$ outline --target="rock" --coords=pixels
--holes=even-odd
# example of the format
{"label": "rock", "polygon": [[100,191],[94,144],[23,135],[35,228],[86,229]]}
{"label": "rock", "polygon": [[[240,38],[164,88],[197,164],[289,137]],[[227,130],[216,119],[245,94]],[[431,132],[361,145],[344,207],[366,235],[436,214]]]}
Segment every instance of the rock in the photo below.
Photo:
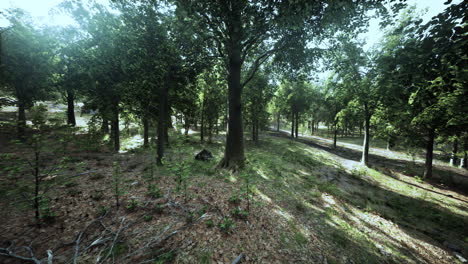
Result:
{"label": "rock", "polygon": [[196,160],[205,161],[209,161],[213,159],[213,156],[211,152],[205,149],[202,150],[202,151],[197,154],[196,154],[195,158]]}

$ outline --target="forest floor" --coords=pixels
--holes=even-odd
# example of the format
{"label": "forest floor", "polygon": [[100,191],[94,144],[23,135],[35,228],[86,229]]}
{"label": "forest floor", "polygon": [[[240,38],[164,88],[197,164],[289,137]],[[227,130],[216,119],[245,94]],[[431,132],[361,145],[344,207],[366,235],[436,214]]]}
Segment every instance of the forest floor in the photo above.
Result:
{"label": "forest floor", "polygon": [[[33,208],[23,198],[30,191],[32,180],[20,161],[33,158],[29,146],[14,143],[14,127],[3,122],[0,128],[0,146],[2,157],[0,161],[0,207],[2,222],[0,226],[0,248],[8,248],[22,256],[30,257],[24,246],[30,247],[38,259],[46,259],[46,250],[51,250],[54,256],[54,263],[116,263],[230,263],[242,253],[244,263],[459,263],[468,256],[468,195],[461,190],[448,187],[438,181],[425,182],[414,176],[421,174],[418,162],[372,153],[369,168],[359,165],[359,151],[344,145],[332,150],[329,142],[320,138],[303,137],[293,141],[283,134],[273,132],[262,134],[258,143],[246,140],[247,169],[241,173],[234,174],[215,168],[223,153],[223,137],[219,136],[210,144],[201,144],[196,134],[186,138],[176,133],[172,134],[163,168],[154,165],[154,150],[138,148],[118,155],[110,152],[106,144],[100,145],[94,142],[85,134],[76,134],[65,144],[59,144],[53,130],[47,139],[46,146],[56,146],[58,150],[43,153],[46,158],[43,169],[60,164],[60,171],[55,171],[45,180],[55,184],[47,194],[49,218],[43,220],[40,226],[35,225]],[[436,165],[435,175],[446,173],[467,176],[467,171]],[[194,160],[194,155],[204,148],[212,152],[215,158],[207,162]],[[1,263],[23,263],[14,258],[0,257]],[[116,205],[116,185],[120,202],[120,207]]]}

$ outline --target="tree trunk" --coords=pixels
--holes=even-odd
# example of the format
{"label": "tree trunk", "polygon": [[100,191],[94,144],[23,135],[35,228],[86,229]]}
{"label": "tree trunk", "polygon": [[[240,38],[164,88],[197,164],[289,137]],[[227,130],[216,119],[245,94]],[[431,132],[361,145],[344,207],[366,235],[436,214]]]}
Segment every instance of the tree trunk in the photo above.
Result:
{"label": "tree trunk", "polygon": [[76,126],[75,112],[74,107],[74,91],[70,89],[71,90],[67,90],[67,124],[72,126]]}
{"label": "tree trunk", "polygon": [[426,147],[426,151],[425,168],[423,176],[424,179],[428,179],[432,177],[432,172],[433,154],[433,150],[435,134],[435,129],[431,128],[430,129],[428,134],[428,138]]}
{"label": "tree trunk", "polygon": [[202,113],[201,117],[200,134],[200,142],[203,143],[204,141],[204,120],[205,122],[204,117],[204,101],[202,104]]}
{"label": "tree trunk", "polygon": [[299,113],[296,113],[295,129],[295,138],[298,138],[298,134],[299,122]]}
{"label": "tree trunk", "polygon": [[460,163],[459,167],[467,169],[468,167],[468,138],[466,137],[465,136],[463,147],[463,154],[464,152],[463,158],[460,159]]}
{"label": "tree trunk", "polygon": [[390,135],[387,140],[387,150],[392,150],[395,146],[395,137],[391,135]]}
{"label": "tree trunk", "polygon": [[456,157],[458,150],[458,138],[455,138],[452,147],[452,151],[450,161],[450,165],[453,166],[457,166],[457,155]]}
{"label": "tree trunk", "polygon": [[39,166],[40,166],[39,161],[39,152],[37,149],[35,152],[34,175],[35,177],[35,193],[34,200],[35,218],[38,224],[39,223],[40,213],[40,208],[39,199],[40,201],[39,194],[40,183]]}
{"label": "tree trunk", "polygon": [[236,170],[243,167],[245,161],[242,116],[241,93],[242,95],[241,76],[241,68],[242,64],[241,53],[242,30],[241,11],[241,3],[236,1],[232,3],[232,10],[230,13],[230,19],[228,27],[230,36],[227,44],[228,62],[228,83],[229,115],[228,128],[224,158],[223,158],[218,166],[232,170]]}
{"label": "tree trunk", "polygon": [[112,127],[114,146],[114,151],[118,152],[120,149],[120,139],[119,120],[119,115],[118,102],[114,107],[113,112]]}
{"label": "tree trunk", "polygon": [[185,138],[188,139],[189,132],[190,126],[189,118],[185,117],[184,122],[185,120],[184,129],[185,129],[184,132]]}
{"label": "tree trunk", "polygon": [[334,137],[333,144],[333,148],[336,149],[337,143],[337,136],[338,132],[336,122],[334,125]]}
{"label": "tree trunk", "polygon": [[107,134],[109,133],[109,124],[108,119],[107,119],[104,117],[102,117],[103,121],[102,119],[101,130],[101,132]]}
{"label": "tree trunk", "polygon": [[169,69],[166,75],[164,86],[163,84],[160,89],[159,106],[158,126],[157,131],[157,165],[162,167],[162,160],[164,156],[165,146],[165,142],[167,127],[167,115],[166,111],[168,106],[166,106],[167,102],[168,91],[169,87],[168,86],[172,80],[172,69]]}
{"label": "tree trunk", "polygon": [[371,116],[369,112],[369,110],[367,104],[365,104],[364,107],[365,121],[363,146],[361,163],[366,166],[368,165],[369,156],[369,152],[370,132],[370,120]]}
{"label": "tree trunk", "polygon": [[26,119],[25,108],[25,104],[18,99],[18,121],[17,126],[18,138],[20,139],[24,139],[25,137]]}
{"label": "tree trunk", "polygon": [[294,138],[295,126],[295,117],[294,112],[292,112],[292,116],[291,127],[291,137]]}
{"label": "tree trunk", "polygon": [[143,135],[144,141],[143,145],[145,149],[146,148],[149,146],[149,121],[147,117],[145,116],[142,121],[143,121]]}
{"label": "tree trunk", "polygon": [[281,131],[280,130],[280,115],[278,112],[277,117],[277,132]]}
{"label": "tree trunk", "polygon": [[212,135],[213,121],[211,120],[209,120],[208,125],[208,143],[212,143]]}

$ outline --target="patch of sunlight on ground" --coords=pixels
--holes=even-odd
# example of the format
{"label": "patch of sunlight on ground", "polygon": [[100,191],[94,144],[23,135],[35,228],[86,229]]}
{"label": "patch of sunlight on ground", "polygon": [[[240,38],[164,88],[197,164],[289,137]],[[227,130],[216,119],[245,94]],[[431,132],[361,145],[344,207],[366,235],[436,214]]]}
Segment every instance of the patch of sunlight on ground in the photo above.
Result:
{"label": "patch of sunlight on ground", "polygon": [[264,194],[259,190],[256,187],[254,192],[263,200],[269,203],[273,202],[272,201],[271,198],[270,198]]}
{"label": "patch of sunlight on ground", "polygon": [[336,203],[336,202],[333,197],[334,196],[329,195],[325,193],[322,193],[321,197],[322,199],[325,203],[324,207],[329,207],[335,205]]}
{"label": "patch of sunlight on ground", "polygon": [[321,212],[319,213],[324,213],[325,211],[321,208],[314,205],[306,201],[304,201],[303,204],[307,207],[316,211]]}
{"label": "patch of sunlight on ground", "polygon": [[233,183],[237,182],[237,178],[235,177],[231,174],[230,174],[228,178],[229,181]]}
{"label": "patch of sunlight on ground", "polygon": [[277,205],[278,209],[274,209],[273,212],[280,216],[289,221],[293,219],[294,217],[290,214],[287,212],[286,212],[279,207]]}
{"label": "patch of sunlight on ground", "polygon": [[271,180],[270,179],[269,177],[265,175],[264,171],[262,169],[258,169],[257,172],[261,177],[267,180]]}

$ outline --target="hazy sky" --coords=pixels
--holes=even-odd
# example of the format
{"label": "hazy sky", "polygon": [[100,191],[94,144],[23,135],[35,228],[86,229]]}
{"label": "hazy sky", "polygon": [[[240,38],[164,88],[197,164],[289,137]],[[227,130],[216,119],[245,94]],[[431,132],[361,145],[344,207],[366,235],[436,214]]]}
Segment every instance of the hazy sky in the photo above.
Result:
{"label": "hazy sky", "polygon": [[[0,11],[10,7],[18,7],[27,10],[34,18],[37,24],[68,25],[73,24],[73,19],[62,14],[58,14],[54,16],[49,16],[49,11],[61,2],[63,0],[4,0],[0,2]],[[425,22],[429,20],[432,17],[443,11],[445,7],[443,3],[447,0],[408,0],[408,5],[416,5],[418,10],[422,10],[427,8],[427,12],[423,18]],[[378,23],[380,21],[373,19],[370,23],[369,32],[363,36],[369,41],[366,47],[369,47],[378,41],[382,36],[382,32],[379,28]],[[5,27],[7,23],[4,18],[0,18],[0,27]],[[106,2],[106,0],[101,0],[98,2]],[[456,3],[457,3],[463,0],[457,0]]]}

